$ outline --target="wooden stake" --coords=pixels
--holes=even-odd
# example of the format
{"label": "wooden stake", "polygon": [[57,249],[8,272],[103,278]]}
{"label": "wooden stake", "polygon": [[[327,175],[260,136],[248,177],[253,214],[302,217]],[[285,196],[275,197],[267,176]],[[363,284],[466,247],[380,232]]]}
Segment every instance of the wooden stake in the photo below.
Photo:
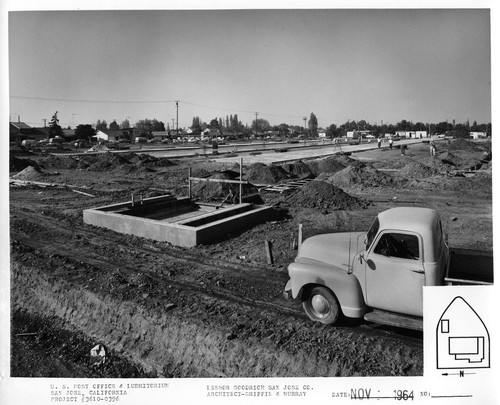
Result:
{"label": "wooden stake", "polygon": [[302,224],[299,224],[298,239],[298,246],[299,250],[302,243],[303,235],[303,230],[302,232],[303,227]]}
{"label": "wooden stake", "polygon": [[242,178],[242,164],[243,158],[240,157],[240,176],[239,193],[239,204],[242,204],[242,182],[241,184]]}
{"label": "wooden stake", "polygon": [[271,246],[271,242],[267,240],[265,240],[265,247],[267,262],[267,264],[273,265],[273,259]]}

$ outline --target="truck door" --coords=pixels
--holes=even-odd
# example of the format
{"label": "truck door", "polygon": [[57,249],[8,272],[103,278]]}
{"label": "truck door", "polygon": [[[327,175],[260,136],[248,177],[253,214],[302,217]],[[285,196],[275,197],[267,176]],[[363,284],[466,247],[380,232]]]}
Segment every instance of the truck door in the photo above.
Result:
{"label": "truck door", "polygon": [[423,287],[425,283],[425,275],[424,271],[421,239],[419,235],[412,233],[403,233],[399,231],[385,231],[379,235],[376,241],[372,245],[365,258],[366,274],[366,290],[367,304],[372,307],[389,311],[418,316],[423,316]]}

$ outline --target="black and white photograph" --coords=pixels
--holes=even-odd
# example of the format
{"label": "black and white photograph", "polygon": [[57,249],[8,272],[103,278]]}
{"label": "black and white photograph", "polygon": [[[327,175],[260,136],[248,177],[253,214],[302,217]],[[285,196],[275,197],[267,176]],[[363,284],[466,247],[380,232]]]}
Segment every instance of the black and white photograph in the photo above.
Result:
{"label": "black and white photograph", "polygon": [[492,2],[380,5],[313,2],[262,4],[143,2],[38,3],[8,1],[2,8],[2,116],[9,123],[9,135],[3,137],[3,171],[1,315],[2,327],[0,402],[7,404],[72,402],[161,403],[304,403],[323,400],[338,404],[361,400],[437,403],[444,397],[459,403],[498,404],[494,384],[497,293],[494,283],[493,106],[494,27]]}

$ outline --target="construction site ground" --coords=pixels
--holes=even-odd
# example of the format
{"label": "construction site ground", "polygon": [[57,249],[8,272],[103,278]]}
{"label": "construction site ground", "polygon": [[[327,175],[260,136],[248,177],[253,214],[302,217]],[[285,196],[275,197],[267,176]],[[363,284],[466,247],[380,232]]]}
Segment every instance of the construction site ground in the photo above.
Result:
{"label": "construction site ground", "polygon": [[[451,246],[478,249],[492,249],[492,181],[490,144],[458,140],[437,143],[437,156],[431,157],[428,143],[411,144],[406,150],[385,148],[278,166],[255,164],[243,167],[244,178],[255,186],[245,186],[245,197],[255,199],[259,189],[261,201],[276,207],[276,220],[238,231],[208,245],[186,249],[83,224],[82,210],[130,200],[132,193],[146,197],[165,194],[187,196],[188,166],[193,176],[229,178],[240,172],[236,164],[202,158],[174,160],[138,154],[106,154],[79,157],[42,155],[12,149],[10,159],[10,185],[11,301],[11,375],[30,377],[274,377],[305,376],[402,376],[423,374],[422,333],[346,319],[334,327],[308,321],[299,302],[285,300],[282,293],[287,277],[287,265],[294,260],[299,223],[303,226],[304,239],[317,233],[367,230],[377,213],[395,206],[424,206],[438,210]],[[229,192],[227,182],[193,186],[194,198],[215,202],[223,200]],[[307,177],[312,180],[284,192],[266,191],[266,187]],[[91,357],[91,349],[99,343],[105,347],[105,358]],[[265,245],[270,243],[274,263],[268,264]]]}

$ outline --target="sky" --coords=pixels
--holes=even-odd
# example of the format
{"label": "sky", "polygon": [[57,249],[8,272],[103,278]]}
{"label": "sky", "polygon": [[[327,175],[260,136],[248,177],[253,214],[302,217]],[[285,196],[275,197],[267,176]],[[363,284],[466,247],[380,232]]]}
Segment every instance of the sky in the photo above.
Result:
{"label": "sky", "polygon": [[303,118],[315,113],[320,127],[362,120],[375,124],[408,121],[430,123],[443,122],[491,122],[490,10],[485,9],[247,9],[243,10],[149,10],[11,11],[8,16],[9,96],[9,117],[37,127],[49,122],[56,110],[62,127],[96,123],[97,119],[120,124],[126,119],[133,123],[145,118],[156,119],[172,125],[178,110],[179,127],[189,127],[195,115],[207,123],[214,118],[237,114],[242,123],[250,125],[257,115],[271,124],[305,125]]}

